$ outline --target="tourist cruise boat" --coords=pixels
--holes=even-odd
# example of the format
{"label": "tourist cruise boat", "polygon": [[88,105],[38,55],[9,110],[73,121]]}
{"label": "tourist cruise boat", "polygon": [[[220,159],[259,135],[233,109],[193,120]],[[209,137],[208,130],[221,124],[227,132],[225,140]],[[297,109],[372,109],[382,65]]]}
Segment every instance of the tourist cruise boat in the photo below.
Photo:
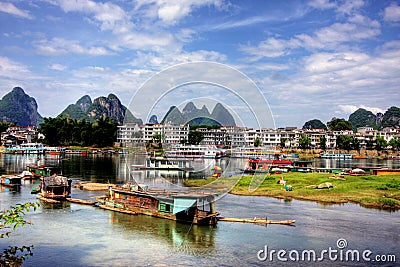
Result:
{"label": "tourist cruise boat", "polygon": [[326,151],[328,152],[323,152],[320,154],[320,158],[328,159],[332,159],[345,160],[353,159],[353,155],[352,154],[340,153],[336,153],[333,151]]}
{"label": "tourist cruise boat", "polygon": [[190,166],[190,161],[186,159],[173,158],[159,157],[148,157],[146,160],[145,165],[132,165],[133,169],[136,170],[185,170],[189,171],[194,169],[194,168]]}
{"label": "tourist cruise boat", "polygon": [[294,153],[295,154],[290,154],[273,149],[264,147],[237,147],[232,150],[231,155],[232,158],[243,158],[250,159],[254,158],[267,159],[271,159],[282,158],[294,160],[299,158],[298,154]]}
{"label": "tourist cruise boat", "polygon": [[172,147],[172,149],[164,152],[164,156],[167,158],[214,158],[212,159],[224,157],[226,155],[225,151],[214,146],[200,145],[177,145]]}
{"label": "tourist cruise boat", "polygon": [[245,173],[270,173],[273,168],[277,168],[281,169],[283,168],[287,170],[291,168],[293,163],[293,161],[289,159],[285,159],[277,157],[268,159],[263,159],[257,158],[249,159],[247,165],[244,169],[240,169]]}
{"label": "tourist cruise boat", "polygon": [[44,154],[45,152],[45,147],[43,144],[39,143],[23,143],[20,145],[11,147],[7,147],[6,149],[6,153],[17,154]]}

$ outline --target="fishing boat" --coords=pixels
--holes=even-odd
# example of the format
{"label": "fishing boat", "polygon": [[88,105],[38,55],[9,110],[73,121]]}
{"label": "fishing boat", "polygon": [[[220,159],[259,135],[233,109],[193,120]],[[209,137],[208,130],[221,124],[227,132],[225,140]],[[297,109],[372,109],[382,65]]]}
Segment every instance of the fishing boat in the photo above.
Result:
{"label": "fishing boat", "polygon": [[213,225],[217,223],[217,217],[220,213],[215,211],[215,203],[216,193],[193,190],[181,190],[173,191],[161,189],[149,189],[147,185],[133,184],[125,184],[124,186],[118,187],[114,187],[110,186],[108,197],[103,200],[103,204],[110,207],[127,210],[135,213],[157,217],[187,223],[203,225]]}
{"label": "fishing boat", "polygon": [[62,170],[61,169],[60,167],[53,166],[39,165],[28,165],[26,170],[32,174],[32,179],[35,179],[46,176],[50,176],[58,173]]}
{"label": "fishing boat", "polygon": [[21,177],[18,175],[2,175],[0,178],[0,184],[4,186],[16,189],[19,189],[21,186],[22,177]]}
{"label": "fishing boat", "polygon": [[132,165],[133,169],[136,170],[181,170],[190,171],[194,169],[194,168],[190,166],[190,160],[174,158],[158,157],[150,157],[146,159],[145,165]]}
{"label": "fishing boat", "polygon": [[67,177],[55,175],[51,175],[53,176],[49,176],[41,178],[40,191],[40,196],[49,199],[65,199],[70,196],[71,192],[71,190],[72,180],[67,178]]}
{"label": "fishing boat", "polygon": [[171,149],[164,152],[164,156],[167,158],[212,158],[212,159],[224,157],[226,155],[225,151],[220,149],[215,146],[199,145],[176,145],[171,148]]}

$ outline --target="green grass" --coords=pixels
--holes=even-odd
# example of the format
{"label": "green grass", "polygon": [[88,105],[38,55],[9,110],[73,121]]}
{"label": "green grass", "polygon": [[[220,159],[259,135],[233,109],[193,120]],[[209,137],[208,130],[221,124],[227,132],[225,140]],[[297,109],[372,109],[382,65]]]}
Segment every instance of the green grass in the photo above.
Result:
{"label": "green grass", "polygon": [[[400,175],[389,175],[375,176],[371,175],[361,176],[345,176],[345,180],[331,179],[332,174],[320,173],[297,173],[296,172],[273,175],[266,175],[235,177],[223,177],[216,179],[212,178],[195,180],[189,180],[185,182],[186,186],[222,188],[224,187],[228,188],[230,193],[241,195],[266,196],[287,199],[297,199],[313,201],[324,203],[343,203],[350,202],[357,203],[365,207],[370,207],[384,209],[400,209]],[[283,186],[276,183],[282,175],[287,184],[293,187],[293,191],[288,191],[284,190]],[[334,187],[330,189],[316,189],[313,187],[324,182],[328,182],[332,183]],[[259,187],[254,191],[248,190],[253,178],[260,182],[263,181]]]}

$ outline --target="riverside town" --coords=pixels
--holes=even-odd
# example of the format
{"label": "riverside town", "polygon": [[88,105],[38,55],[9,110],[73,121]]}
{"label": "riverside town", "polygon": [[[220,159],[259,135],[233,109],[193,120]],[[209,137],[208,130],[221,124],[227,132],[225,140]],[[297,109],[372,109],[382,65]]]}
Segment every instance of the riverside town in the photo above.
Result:
{"label": "riverside town", "polygon": [[365,267],[400,266],[400,0],[381,1],[363,0],[203,0],[44,0],[40,1],[0,0],[0,267],[106,267],[111,266],[142,267],[197,266],[201,267],[350,266]]}

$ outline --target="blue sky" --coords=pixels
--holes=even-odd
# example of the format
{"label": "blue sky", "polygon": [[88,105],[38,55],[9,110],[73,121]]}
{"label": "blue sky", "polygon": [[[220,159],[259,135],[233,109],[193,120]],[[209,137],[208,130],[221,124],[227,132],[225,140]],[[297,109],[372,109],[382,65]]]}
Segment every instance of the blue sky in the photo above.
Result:
{"label": "blue sky", "polygon": [[[177,64],[206,61],[221,63],[236,69],[253,81],[269,105],[276,127],[293,126],[301,127],[308,120],[317,118],[325,123],[335,117],[348,119],[350,113],[360,107],[376,112],[383,112],[392,106],[400,106],[400,1],[330,1],[326,0],[294,1],[156,0],[126,0],[104,1],[72,0],[17,0],[13,1],[0,1],[0,97],[16,86],[24,88],[25,92],[37,100],[41,115],[54,117],[87,93],[93,98],[115,93],[127,107],[141,87],[157,73]],[[200,88],[174,92],[176,96],[163,98],[153,112],[161,119],[170,105],[182,106],[185,101],[203,98],[206,91],[212,103],[220,101],[229,106],[238,104],[230,101],[229,94],[210,88]],[[203,95],[197,95],[202,90]]]}

